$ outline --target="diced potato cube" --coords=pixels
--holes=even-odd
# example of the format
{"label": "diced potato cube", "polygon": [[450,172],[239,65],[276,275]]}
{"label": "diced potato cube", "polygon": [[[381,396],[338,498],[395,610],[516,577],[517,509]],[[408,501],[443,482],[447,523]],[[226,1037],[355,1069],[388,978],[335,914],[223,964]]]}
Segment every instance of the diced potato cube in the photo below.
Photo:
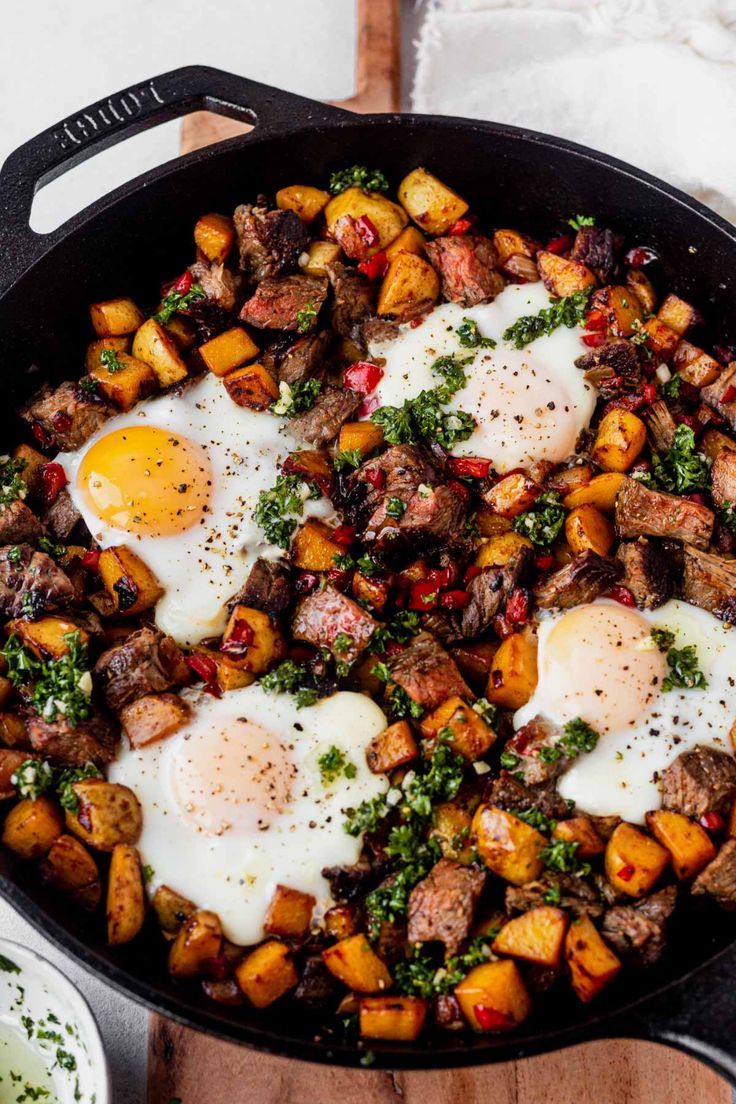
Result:
{"label": "diced potato cube", "polygon": [[23,467],[19,474],[26,486],[30,495],[36,495],[41,489],[41,470],[48,462],[48,458],[28,444],[20,444],[13,451],[14,458],[23,462]]}
{"label": "diced potato cube", "polygon": [[664,299],[657,313],[657,318],[677,334],[681,336],[693,325],[702,320],[700,312],[691,305],[674,294],[670,293]]}
{"label": "diced potato cube", "polygon": [[382,427],[370,421],[346,422],[341,428],[338,440],[338,452],[359,450],[364,458],[383,444],[384,438]]}
{"label": "diced potato cube", "polygon": [[324,920],[325,932],[333,939],[342,940],[354,935],[358,928],[358,918],[354,906],[347,903],[341,903],[333,906],[325,913]]}
{"label": "diced potato cube", "polygon": [[227,393],[236,405],[258,411],[267,410],[279,398],[279,390],[275,381],[266,367],[259,363],[251,363],[235,370],[224,376],[223,380]]}
{"label": "diced potato cube", "polygon": [[360,993],[373,993],[389,988],[392,982],[391,976],[385,964],[374,952],[364,933],[358,933],[333,945],[322,952],[323,960],[329,971],[349,988]]}
{"label": "diced potato cube", "polygon": [[480,535],[487,538],[512,531],[512,519],[503,517],[487,506],[482,501],[478,503],[476,519],[478,524]]}
{"label": "diced potato cube", "polygon": [[312,915],[316,901],[312,895],[278,884],[270,902],[263,929],[270,934],[286,938],[300,939],[306,936],[309,932]]}
{"label": "diced potato cube", "polygon": [[305,481],[314,481],[324,493],[328,495],[332,489],[334,478],[334,472],[325,452],[320,449],[300,449],[288,454],[282,465],[282,471],[284,475],[298,475]]}
{"label": "diced potato cube", "polygon": [[716,857],[716,848],[708,834],[702,827],[685,816],[673,811],[662,809],[647,813],[646,819],[647,827],[663,847],[669,852],[676,877],[681,880],[691,878]]}
{"label": "diced potato cube", "polygon": [[412,1041],[418,1038],[422,1031],[427,1013],[427,1001],[419,997],[403,996],[379,996],[364,998],[360,1004],[360,1033],[363,1038],[398,1041]]}
{"label": "diced potato cube", "polygon": [[628,288],[620,286],[608,286],[596,291],[591,299],[591,308],[602,311],[605,316],[609,329],[615,336],[628,337],[636,330],[636,324],[641,322],[643,315],[641,304],[633,291]]}
{"label": "diced potato cube", "polygon": [[445,802],[434,807],[431,835],[439,844],[443,856],[467,865],[473,860],[473,853],[469,843],[472,819],[468,811],[454,802]]}
{"label": "diced potato cube", "polygon": [[390,590],[390,586],[386,579],[370,577],[359,571],[355,571],[351,585],[352,593],[356,600],[367,603],[378,613],[382,612],[388,600]]}
{"label": "diced potato cube", "polygon": [[584,859],[591,858],[605,851],[606,844],[597,831],[590,818],[584,815],[580,815],[563,821],[558,822],[552,833],[553,838],[577,844],[576,856]]}
{"label": "diced potato cube", "polygon": [[680,335],[657,317],[651,317],[645,321],[640,330],[646,334],[645,345],[661,360],[668,360],[675,351],[680,340]]}
{"label": "diced potato cube", "polygon": [[116,359],[121,368],[112,368],[102,362],[89,369],[89,375],[97,381],[99,391],[113,402],[123,411],[128,411],[138,402],[152,393],[158,385],[158,377],[151,366],[125,353],[118,353]]}
{"label": "diced potato cube", "polygon": [[257,346],[243,327],[234,327],[216,336],[199,347],[199,352],[208,370],[218,377],[225,376],[235,369],[240,367],[257,356],[259,351]]}
{"label": "diced potato cube", "polygon": [[406,720],[400,720],[389,726],[376,736],[369,744],[366,751],[366,757],[369,768],[375,774],[386,773],[417,758],[419,750],[410,726]]}
{"label": "diced potato cube", "polygon": [[107,923],[108,943],[115,946],[130,942],[140,931],[144,923],[146,902],[140,860],[137,850],[132,846],[118,843],[112,851],[108,880],[107,905]]}
{"label": "diced potato cube", "polygon": [[606,875],[614,888],[619,892],[636,898],[645,896],[654,886],[669,862],[669,851],[629,823],[622,823],[614,831],[607,844],[605,856],[605,867]]}
{"label": "diced potato cube", "polygon": [[[371,256],[387,247],[405,227],[408,221],[405,210],[378,192],[368,192],[358,187],[351,187],[329,201],[325,209],[325,215],[328,236],[338,242],[349,257],[360,259]],[[360,219],[368,220],[367,229],[376,231],[377,240],[369,244],[365,233],[361,233]]]}
{"label": "diced potato cube", "polygon": [[616,500],[625,479],[623,472],[613,471],[608,471],[595,476],[585,485],[569,493],[563,500],[563,506],[571,511],[583,506],[590,505],[605,513],[614,512]]}
{"label": "diced potato cube", "polygon": [[465,1018],[472,1029],[479,1032],[498,1032],[512,1030],[523,1022],[531,1012],[532,1001],[516,963],[507,959],[482,964],[472,969],[454,991]]}
{"label": "diced potato cube", "polygon": [[166,885],[158,887],[153,897],[152,904],[158,923],[165,933],[172,935],[179,931],[183,923],[191,917],[197,910],[195,904]]}
{"label": "diced potato cube", "polygon": [[631,467],[641,452],[646,442],[646,427],[643,421],[634,414],[622,409],[614,408],[604,415],[599,425],[591,458],[605,471],[623,473]]}
{"label": "diced potato cube", "polygon": [[264,673],[286,656],[287,646],[282,633],[278,627],[267,614],[260,610],[239,604],[234,607],[223,636],[221,647],[231,658],[244,658],[244,669],[256,674]]}
{"label": "diced potato cube", "polygon": [[294,185],[280,189],[276,194],[276,205],[281,209],[294,211],[303,222],[309,224],[321,213],[330,200],[330,194],[326,191],[307,185]]}
{"label": "diced potato cube", "polygon": [[155,605],[163,593],[163,589],[159,584],[152,572],[132,550],[125,546],[107,548],[101,552],[98,567],[100,578],[118,613],[125,616],[135,616]]}
{"label": "diced potato cube", "polygon": [[457,695],[449,698],[423,719],[420,726],[422,734],[427,742],[428,749],[434,748],[440,740],[446,740],[453,750],[471,762],[483,757],[494,743],[496,739],[496,733],[471,706]]}
{"label": "diced potato cube", "polygon": [[85,357],[85,369],[87,373],[91,374],[93,370],[102,364],[100,357],[105,350],[111,350],[117,354],[130,352],[132,340],[132,335],[125,335],[109,336],[95,340],[88,345]]}
{"label": "diced potato cube", "polygon": [[541,833],[512,814],[494,806],[481,804],[475,812],[470,833],[475,837],[478,852],[485,865],[494,873],[515,885],[522,885],[538,877],[544,865],[539,853],[547,846],[547,840]]}
{"label": "diced potato cube", "polygon": [[586,288],[595,286],[596,279],[592,271],[585,265],[580,262],[574,261],[544,250],[540,250],[537,255],[537,266],[542,280],[546,288],[554,295],[560,297],[568,297]]}
{"label": "diced potato cube", "polygon": [[96,333],[101,336],[112,336],[125,335],[135,332],[144,322],[144,315],[131,299],[125,298],[118,298],[91,304],[89,309],[92,323]]}
{"label": "diced potato cube", "polygon": [[583,914],[571,923],[566,936],[565,945],[565,958],[570,970],[572,987],[580,1000],[588,1002],[608,984],[614,980],[621,967],[621,962],[604,941],[587,914]]}
{"label": "diced potato cube", "polygon": [[497,252],[499,265],[505,264],[511,256],[518,255],[534,258],[539,248],[539,243],[514,229],[501,229],[495,231],[493,237],[493,244]]}
{"label": "diced potato cube", "polygon": [[316,519],[311,519],[297,529],[292,540],[291,557],[295,566],[301,570],[316,571],[326,571],[335,567],[335,556],[345,553],[345,548],[332,539],[333,530],[323,522]]}
{"label": "diced potato cube", "polygon": [[287,946],[273,939],[262,944],[253,951],[236,967],[235,978],[241,990],[255,1008],[264,1008],[273,1003],[296,985],[299,979]]}
{"label": "diced potato cube", "polygon": [[215,665],[217,686],[223,692],[238,689],[252,684],[257,676],[247,668],[244,660],[231,658],[224,653],[198,644],[191,649],[193,653],[208,659]]}
{"label": "diced potato cube", "polygon": [[112,852],[118,843],[136,844],[142,831],[142,810],[135,793],[127,786],[95,777],[72,783],[72,790],[79,803],[75,809],[66,808],[65,818],[67,829],[87,844],[97,850]]}
{"label": "diced potato cube", "polygon": [[480,567],[501,566],[505,565],[525,547],[533,549],[533,544],[529,539],[513,531],[509,531],[492,537],[485,541],[478,550],[475,560],[475,564]]}
{"label": "diced potato cube", "polygon": [[76,904],[88,911],[94,911],[100,903],[102,892],[100,876],[95,860],[85,846],[71,835],[63,834],[56,839],[39,868],[43,883],[71,898]]}
{"label": "diced potato cube", "polygon": [[81,644],[89,644],[89,634],[71,621],[58,616],[46,616],[34,622],[23,618],[11,620],[7,627],[9,631],[19,636],[24,645],[32,651],[39,659],[57,659],[69,653],[70,645],[66,637],[78,632]]}
{"label": "diced potato cube", "polygon": [[572,552],[577,555],[591,549],[600,556],[606,556],[610,550],[614,540],[615,534],[612,523],[595,506],[588,504],[577,507],[568,514],[565,524],[565,536]]}
{"label": "diced potato cube", "polygon": [[208,911],[197,911],[190,916],[180,928],[170,950],[168,964],[169,971],[175,978],[186,978],[195,977],[203,973],[211,959],[216,958],[221,952],[223,937],[220,921],[215,913]]}
{"label": "diced potato cube", "polygon": [[485,696],[488,700],[504,709],[515,710],[527,703],[536,688],[538,676],[537,667],[537,637],[530,633],[515,633],[501,643],[494,656]]}
{"label": "diced potato cube", "polygon": [[303,274],[320,277],[327,275],[327,266],[339,260],[343,252],[337,243],[325,241],[312,241],[306,248],[299,258],[299,268]]}
{"label": "diced potato cube", "polygon": [[0,748],[0,800],[6,800],[16,796],[16,790],[12,780],[13,775],[24,762],[30,757],[26,751],[6,748]]}
{"label": "diced potato cube", "polygon": [[152,317],[141,325],[134,337],[132,351],[134,357],[148,365],[153,369],[161,387],[167,387],[184,379],[188,374],[188,369],[181,356],[175,340],[162,325]]}
{"label": "diced potato cube", "polygon": [[712,383],[717,379],[721,372],[722,368],[719,362],[698,347],[685,340],[681,340],[674,353],[672,365],[675,372],[686,382],[699,389]]}
{"label": "diced potato cube", "polygon": [[190,718],[190,709],[186,701],[174,694],[167,693],[145,695],[126,705],[120,712],[120,722],[132,748],[138,748],[170,736],[184,726]]}
{"label": "diced potato cube", "polygon": [[719,453],[725,449],[736,450],[736,441],[726,435],[718,430],[712,429],[707,429],[700,442],[700,449],[711,463],[715,461]]}
{"label": "diced potato cube", "polygon": [[390,316],[400,321],[406,321],[427,311],[437,300],[440,290],[440,280],[435,270],[428,261],[414,253],[400,252],[392,256],[382,282],[378,297],[377,312],[378,316]]}
{"label": "diced potato cube", "polygon": [[553,473],[546,481],[545,488],[566,497],[585,488],[590,483],[593,476],[593,468],[587,464],[575,464],[570,467]]}
{"label": "diced potato cube", "polygon": [[539,486],[522,472],[516,472],[508,475],[499,480],[491,489],[483,494],[483,498],[486,504],[498,514],[507,519],[511,519],[528,510],[541,492]]}
{"label": "diced potato cube", "polygon": [[550,906],[540,906],[510,920],[504,924],[494,942],[492,948],[495,953],[506,955],[555,969],[560,963],[568,920],[567,914],[561,909]]}
{"label": "diced potato cube", "polygon": [[388,245],[385,251],[386,255],[389,260],[393,258],[398,252],[406,252],[419,255],[424,255],[425,237],[416,227],[411,226],[407,226],[395,240]]}
{"label": "diced potato cube", "polygon": [[26,739],[26,729],[24,720],[17,713],[0,713],[0,743],[10,748],[21,746],[27,746]]}
{"label": "diced potato cube", "polygon": [[423,168],[419,167],[411,171],[401,182],[398,189],[398,196],[401,203],[410,216],[426,233],[438,236],[446,233],[453,224],[467,212],[469,204],[453,190]]}
{"label": "diced potato cube", "polygon": [[21,858],[27,860],[32,860],[40,858],[49,851],[54,842],[62,835],[64,827],[64,818],[58,805],[49,797],[43,795],[35,799],[23,799],[10,809],[5,819],[2,835],[2,843]]}
{"label": "diced potato cube", "polygon": [[195,225],[194,234],[195,246],[211,264],[223,264],[230,253],[235,237],[235,232],[232,218],[218,213],[210,213],[200,217]]}

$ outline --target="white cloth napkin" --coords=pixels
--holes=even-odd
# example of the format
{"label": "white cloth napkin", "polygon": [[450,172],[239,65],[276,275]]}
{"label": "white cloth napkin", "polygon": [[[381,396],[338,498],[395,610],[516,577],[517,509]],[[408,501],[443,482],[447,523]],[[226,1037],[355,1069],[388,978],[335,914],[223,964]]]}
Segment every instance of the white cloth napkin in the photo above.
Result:
{"label": "white cloth napkin", "polygon": [[412,98],[415,111],[482,118],[522,126],[570,139],[616,156],[658,176],[692,194],[736,223],[736,0],[430,0],[417,47],[417,66]]}

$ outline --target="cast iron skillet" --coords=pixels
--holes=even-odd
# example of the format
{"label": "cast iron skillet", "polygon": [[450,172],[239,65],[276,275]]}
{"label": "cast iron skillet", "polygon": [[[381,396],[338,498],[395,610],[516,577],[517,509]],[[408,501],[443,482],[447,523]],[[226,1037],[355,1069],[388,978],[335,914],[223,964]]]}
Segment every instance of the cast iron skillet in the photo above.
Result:
{"label": "cast iron skillet", "polygon": [[[712,212],[661,182],[616,160],[558,139],[492,123],[416,116],[356,116],[209,68],[191,67],[169,73],[98,103],[35,138],[10,156],[0,174],[0,352],[6,396],[1,413],[8,446],[19,432],[12,411],[44,379],[78,378],[89,333],[88,302],[127,293],[144,303],[155,301],[159,277],[175,275],[190,262],[195,218],[207,210],[230,211],[238,203],[292,182],[323,183],[334,169],[358,163],[383,168],[394,184],[411,168],[425,164],[461,192],[490,225],[512,225],[547,236],[573,213],[596,213],[600,223],[624,231],[629,241],[653,246],[662,258],[653,275],[662,289],[674,290],[701,307],[719,341],[736,341],[736,231]],[[521,1031],[510,1036],[457,1038],[451,1032],[412,1046],[372,1045],[377,1066],[426,1068],[497,1062],[602,1037],[625,1036],[664,1041],[697,1055],[736,1083],[736,1044],[733,1037],[736,967],[733,922],[726,914],[703,908],[675,917],[667,958],[654,972],[630,973],[587,1008],[565,991],[541,1001]],[[91,920],[39,885],[36,870],[0,853],[0,892],[38,929],[78,961],[128,995],[195,1028],[285,1056],[357,1066],[365,1051],[323,1033],[315,1039],[315,1017],[279,1009],[256,1014],[207,1002],[195,986],[179,986],[168,977],[160,936],[152,929],[130,948],[108,949],[100,919]],[[34,190],[99,150],[154,124],[203,108],[255,122],[254,132],[170,163],[122,187],[47,236],[35,235],[28,222]]]}

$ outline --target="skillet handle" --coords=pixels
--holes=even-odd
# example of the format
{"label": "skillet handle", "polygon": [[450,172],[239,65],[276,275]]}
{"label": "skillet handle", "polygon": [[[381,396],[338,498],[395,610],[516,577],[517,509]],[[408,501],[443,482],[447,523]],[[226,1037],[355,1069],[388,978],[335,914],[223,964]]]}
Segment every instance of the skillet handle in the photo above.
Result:
{"label": "skillet handle", "polygon": [[57,232],[41,236],[30,229],[29,222],[34,195],[39,188],[100,151],[155,125],[200,110],[208,110],[256,124],[260,132],[275,132],[350,116],[347,112],[210,67],[192,66],[177,69],[126,89],[96,103],[40,133],[10,154],[0,171],[0,254],[3,258],[0,290],[4,290],[54,242]]}

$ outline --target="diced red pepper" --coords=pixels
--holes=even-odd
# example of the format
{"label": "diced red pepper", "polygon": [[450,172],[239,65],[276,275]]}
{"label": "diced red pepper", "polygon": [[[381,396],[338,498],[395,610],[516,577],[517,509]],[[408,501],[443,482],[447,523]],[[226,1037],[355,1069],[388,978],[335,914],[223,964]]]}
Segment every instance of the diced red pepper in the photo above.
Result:
{"label": "diced red pepper", "polygon": [[191,289],[193,281],[192,273],[188,270],[187,270],[176,280],[172,287],[172,291],[183,296],[187,294]]}
{"label": "diced red pepper", "polygon": [[720,401],[726,403],[734,401],[736,398],[736,386],[732,384],[729,384],[724,391],[721,397]]}
{"label": "diced red pepper", "polygon": [[467,591],[459,589],[449,590],[441,594],[439,598],[439,605],[443,608],[451,610],[460,610],[466,608],[470,602],[471,596]]}
{"label": "diced red pepper", "polygon": [[459,481],[455,479],[448,480],[447,486],[451,488],[461,497],[467,502],[470,496],[470,492],[469,488]]}
{"label": "diced red pepper", "polygon": [[360,417],[367,417],[380,406],[380,399],[376,396],[372,395],[367,397],[363,400],[358,408],[357,412]]}
{"label": "diced red pepper", "polygon": [[618,877],[625,882],[629,882],[635,873],[635,867],[631,864],[626,864],[616,872]]}
{"label": "diced red pepper", "polygon": [[658,255],[651,247],[642,246],[631,248],[625,256],[624,260],[627,265],[637,267],[641,267],[658,260]]}
{"label": "diced red pepper", "polygon": [[591,332],[581,336],[582,343],[589,347],[593,348],[602,346],[607,341],[607,336],[605,333],[595,332]]}
{"label": "diced red pepper", "polygon": [[723,817],[718,812],[713,811],[703,814],[699,820],[699,824],[706,830],[710,832],[721,832],[725,827],[725,822]]}
{"label": "diced red pepper", "polygon": [[513,1019],[509,1014],[478,1004],[473,1007],[473,1013],[478,1024],[481,1030],[488,1031],[507,1029],[513,1023]]}
{"label": "diced red pepper", "polygon": [[97,572],[99,568],[100,552],[99,550],[89,550],[84,553],[81,559],[82,566],[86,569],[93,572]]}
{"label": "diced red pepper", "polygon": [[370,467],[365,469],[364,474],[366,481],[368,482],[374,487],[378,489],[382,488],[385,484],[386,478],[385,472],[379,467]]}
{"label": "diced red pepper", "polygon": [[44,464],[40,470],[41,482],[41,496],[44,502],[48,505],[53,504],[61,491],[68,482],[68,479],[62,466],[55,462]]}
{"label": "diced red pepper", "polygon": [[447,232],[448,236],[461,236],[467,234],[473,225],[474,219],[473,217],[464,217],[457,220],[451,225]]}
{"label": "diced red pepper", "polygon": [[344,386],[352,390],[363,394],[367,394],[373,391],[383,377],[383,370],[378,365],[368,362],[358,361],[349,366],[343,374],[343,380]]}
{"label": "diced red pepper", "polygon": [[632,608],[636,606],[635,600],[630,590],[624,586],[619,584],[612,587],[607,596],[625,606]]}
{"label": "diced red pepper", "polygon": [[328,570],[327,575],[331,583],[340,591],[344,591],[350,583],[352,576],[352,571],[334,567]]}
{"label": "diced red pepper", "polygon": [[33,422],[31,429],[32,434],[42,447],[47,448],[54,442],[52,437],[39,422]]}
{"label": "diced red pepper", "polygon": [[466,585],[476,577],[482,574],[483,569],[477,565],[472,565],[467,568],[464,577],[464,584]]}
{"label": "diced red pepper", "polygon": [[[492,621],[492,627],[497,636],[504,640],[513,635],[514,631],[513,627],[504,614],[497,614]],[[496,690],[503,683],[502,682],[494,683]]]}
{"label": "diced red pepper", "polygon": [[221,697],[221,692],[217,682],[217,666],[214,660],[207,656],[199,654],[186,655],[186,662],[189,667],[205,684],[205,689],[215,697]]}
{"label": "diced red pepper", "polygon": [[364,260],[359,263],[357,267],[360,272],[372,280],[380,278],[384,275],[388,266],[388,259],[385,251],[381,250],[372,257]]}
{"label": "diced red pepper", "polygon": [[528,621],[529,615],[529,594],[527,590],[523,588],[514,588],[506,603],[505,617],[513,624],[524,624]]}
{"label": "diced red pepper", "polygon": [[569,250],[572,246],[572,237],[568,234],[564,234],[549,241],[546,247],[546,251],[559,255]]}
{"label": "diced red pepper", "polygon": [[544,554],[536,556],[535,560],[535,564],[538,570],[542,572],[548,572],[553,565],[554,561],[554,556],[551,554]]}
{"label": "diced red pepper", "polygon": [[679,425],[681,424],[686,426],[692,430],[696,437],[702,433],[703,429],[703,424],[698,417],[694,415],[684,414],[676,414],[673,415],[675,423]]}
{"label": "diced red pepper", "polygon": [[332,533],[332,538],[334,542],[347,548],[355,542],[357,531],[355,525],[343,524],[337,526]]}
{"label": "diced red pepper", "polygon": [[413,583],[410,590],[409,604],[409,608],[413,610],[431,610],[437,605],[439,594],[437,584],[428,579]]}
{"label": "diced red pepper", "polygon": [[355,228],[365,245],[370,248],[379,242],[380,238],[379,232],[369,216],[363,215],[355,220]]}
{"label": "diced red pepper", "polygon": [[489,460],[477,457],[454,457],[450,456],[448,460],[448,466],[451,472],[458,477],[485,478],[488,474],[491,467],[491,461]]}
{"label": "diced red pepper", "polygon": [[409,324],[410,328],[414,329],[421,325],[424,320],[425,315],[420,315],[410,320]]}
{"label": "diced red pepper", "polygon": [[296,579],[294,585],[295,592],[299,594],[304,594],[309,593],[315,589],[319,583],[320,577],[315,572],[303,571]]}
{"label": "diced red pepper", "polygon": [[715,357],[721,364],[726,365],[736,359],[736,347],[730,345],[716,344],[713,348],[713,354]]}
{"label": "diced red pepper", "polygon": [[222,643],[220,650],[224,653],[230,656],[240,657],[246,654],[249,646],[252,644],[255,638],[255,632],[251,625],[244,619],[238,619],[234,625],[227,640]]}
{"label": "diced red pepper", "polygon": [[55,431],[59,433],[63,432],[70,428],[72,424],[72,417],[65,411],[59,411],[54,414],[51,420]]}
{"label": "diced red pepper", "polygon": [[605,331],[608,326],[608,320],[604,311],[599,308],[592,308],[586,315],[584,323],[584,328],[593,331]]}
{"label": "diced red pepper", "polygon": [[454,585],[458,577],[458,570],[454,563],[450,563],[445,568],[439,569],[434,568],[429,570],[427,574],[427,580],[434,583],[440,589],[446,589]]}

